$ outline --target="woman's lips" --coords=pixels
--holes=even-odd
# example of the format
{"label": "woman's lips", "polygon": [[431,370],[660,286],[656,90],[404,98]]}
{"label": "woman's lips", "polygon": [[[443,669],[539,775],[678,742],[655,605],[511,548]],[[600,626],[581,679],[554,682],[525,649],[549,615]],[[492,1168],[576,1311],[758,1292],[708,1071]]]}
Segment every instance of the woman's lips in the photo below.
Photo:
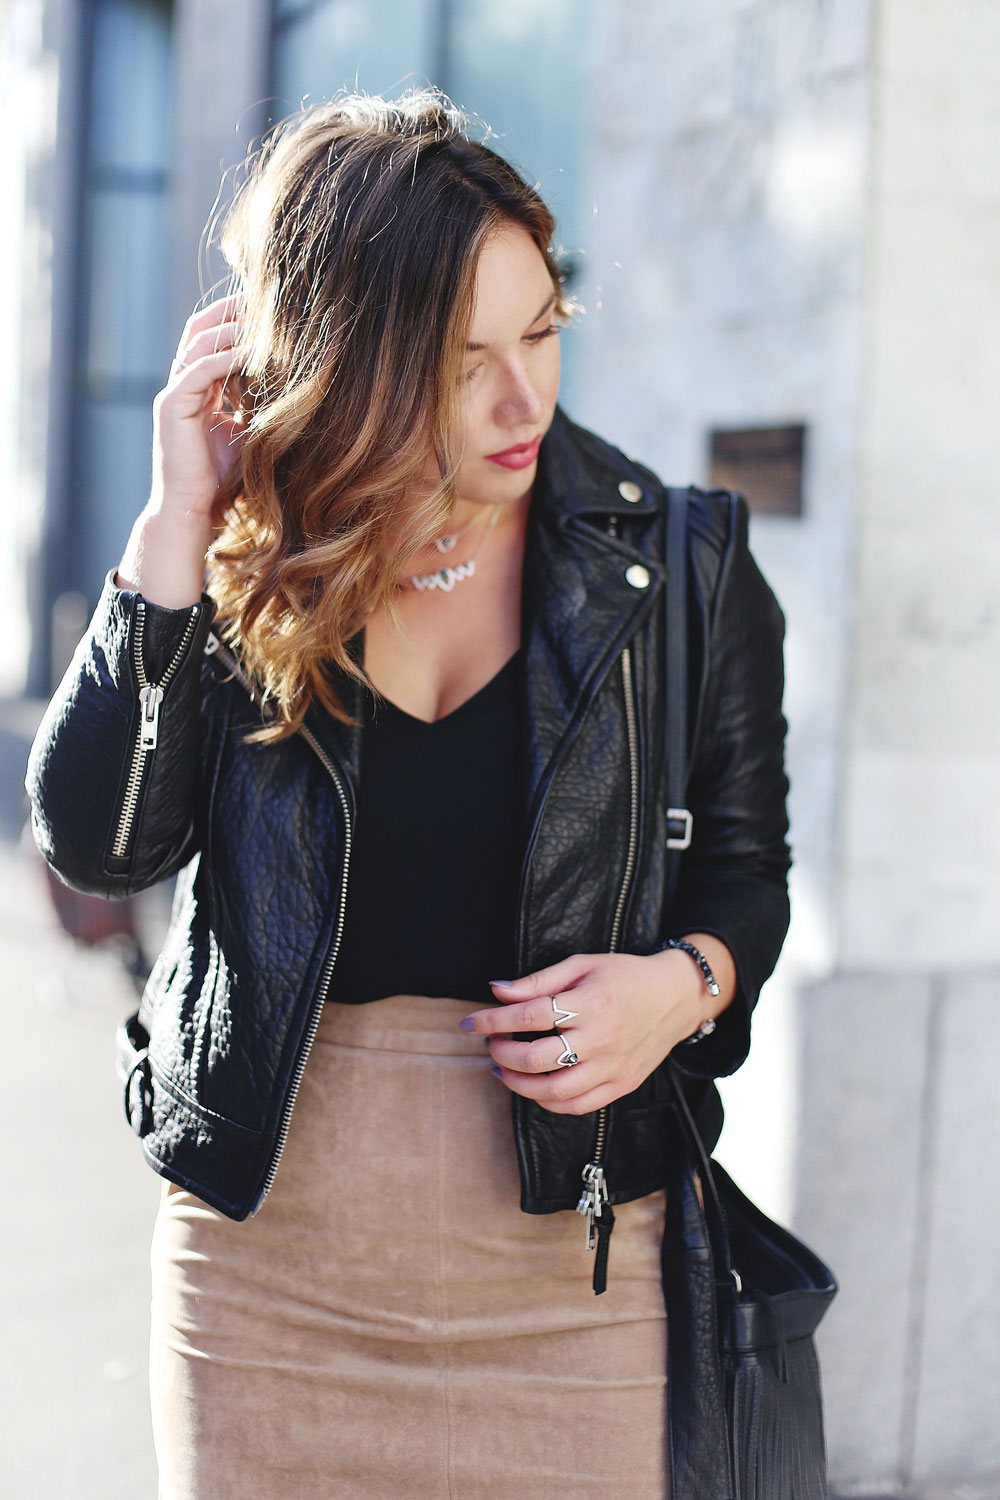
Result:
{"label": "woman's lips", "polygon": [[517,445],[497,453],[487,455],[489,461],[511,469],[522,469],[528,467],[536,460],[541,439],[540,436],[527,443]]}

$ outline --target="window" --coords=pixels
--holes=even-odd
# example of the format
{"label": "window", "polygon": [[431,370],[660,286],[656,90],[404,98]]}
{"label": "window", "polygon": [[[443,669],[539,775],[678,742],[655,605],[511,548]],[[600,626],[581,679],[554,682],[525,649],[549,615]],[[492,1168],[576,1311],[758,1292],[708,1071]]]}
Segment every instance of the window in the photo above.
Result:
{"label": "window", "polygon": [[82,202],[83,207],[73,431],[73,476],[69,510],[71,529],[63,585],[96,595],[110,560],[118,557],[150,486],[151,402],[162,381],[170,356],[166,298],[156,294],[167,283],[170,113],[170,5],[167,0],[96,0],[91,8],[90,59]]}
{"label": "window", "polygon": [[[392,96],[409,86],[436,84],[464,109],[488,123],[499,139],[491,143],[536,184],[557,217],[556,241],[570,280],[585,239],[581,198],[584,82],[580,35],[584,30],[588,0],[507,0],[504,5],[484,6],[476,0],[274,0],[272,69],[275,115],[280,117],[311,101],[326,99],[344,86]],[[572,333],[564,341],[564,396],[573,374]]]}

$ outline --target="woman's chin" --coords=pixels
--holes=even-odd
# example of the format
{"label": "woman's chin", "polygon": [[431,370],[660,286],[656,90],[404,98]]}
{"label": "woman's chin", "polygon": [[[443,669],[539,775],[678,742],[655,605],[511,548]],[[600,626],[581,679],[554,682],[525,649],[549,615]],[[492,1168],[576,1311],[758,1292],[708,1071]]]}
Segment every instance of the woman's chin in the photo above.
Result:
{"label": "woman's chin", "polygon": [[530,494],[537,472],[537,458],[529,467],[512,470],[485,458],[478,466],[476,476],[465,481],[460,476],[457,494],[458,500],[480,505],[516,504]]}

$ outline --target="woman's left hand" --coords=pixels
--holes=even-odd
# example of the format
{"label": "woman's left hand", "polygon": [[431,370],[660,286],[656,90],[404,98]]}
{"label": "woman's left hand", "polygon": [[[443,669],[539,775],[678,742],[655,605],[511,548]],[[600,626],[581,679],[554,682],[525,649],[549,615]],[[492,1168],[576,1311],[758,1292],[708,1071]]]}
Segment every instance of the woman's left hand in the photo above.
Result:
{"label": "woman's left hand", "polygon": [[[462,1021],[463,1028],[485,1036],[504,1085],[555,1113],[580,1114],[595,1110],[636,1089],[678,1044],[694,1033],[708,1016],[718,1014],[735,992],[735,972],[728,974],[724,961],[715,972],[722,988],[722,998],[709,998],[699,969],[682,950],[668,950],[645,956],[618,953],[578,954],[512,982],[490,982],[501,1006],[476,1011]],[[565,1045],[553,1029],[555,1024],[580,1061],[570,1066],[557,1064]],[[547,1031],[551,1034],[529,1042],[514,1040],[510,1033]],[[570,1020],[556,1021],[551,997],[562,1010],[576,1012]],[[720,942],[717,947],[733,967],[728,952]],[[712,968],[720,961],[716,951]]]}

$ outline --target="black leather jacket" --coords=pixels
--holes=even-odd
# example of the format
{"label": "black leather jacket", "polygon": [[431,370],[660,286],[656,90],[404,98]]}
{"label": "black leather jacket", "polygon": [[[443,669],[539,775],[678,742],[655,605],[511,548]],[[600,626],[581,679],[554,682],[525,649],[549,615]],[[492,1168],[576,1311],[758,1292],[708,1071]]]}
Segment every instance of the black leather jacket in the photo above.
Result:
{"label": "black leather jacket", "polygon": [[[311,708],[303,731],[273,747],[246,743],[261,707],[210,632],[213,604],[168,611],[108,580],[91,626],[47,712],[31,754],[27,779],[36,841],[58,876],[79,889],[119,898],[180,872],[169,934],[139,1008],[120,1035],[127,1113],[154,1168],[235,1219],[257,1210],[273,1178],[341,934],[361,736]],[[736,1070],[748,1050],[750,1012],[780,950],[788,922],[781,611],[748,551],[746,502],[727,493],[690,490],[688,530],[692,844],[682,857],[676,900],[664,910],[666,812],[664,788],[664,516],[661,486],[650,473],[559,413],[543,443],[526,547],[523,600],[528,828],[516,930],[517,973],[529,972],[574,952],[654,950],[665,937],[695,930],[717,934],[734,954],[740,990],[711,1037],[677,1050],[710,1149],[721,1127],[721,1107],[710,1078]],[[676,1139],[664,1068],[598,1116],[557,1115],[512,1094],[513,1127],[526,1212],[574,1209],[603,1124],[602,1162],[612,1203],[664,1187]]]}

